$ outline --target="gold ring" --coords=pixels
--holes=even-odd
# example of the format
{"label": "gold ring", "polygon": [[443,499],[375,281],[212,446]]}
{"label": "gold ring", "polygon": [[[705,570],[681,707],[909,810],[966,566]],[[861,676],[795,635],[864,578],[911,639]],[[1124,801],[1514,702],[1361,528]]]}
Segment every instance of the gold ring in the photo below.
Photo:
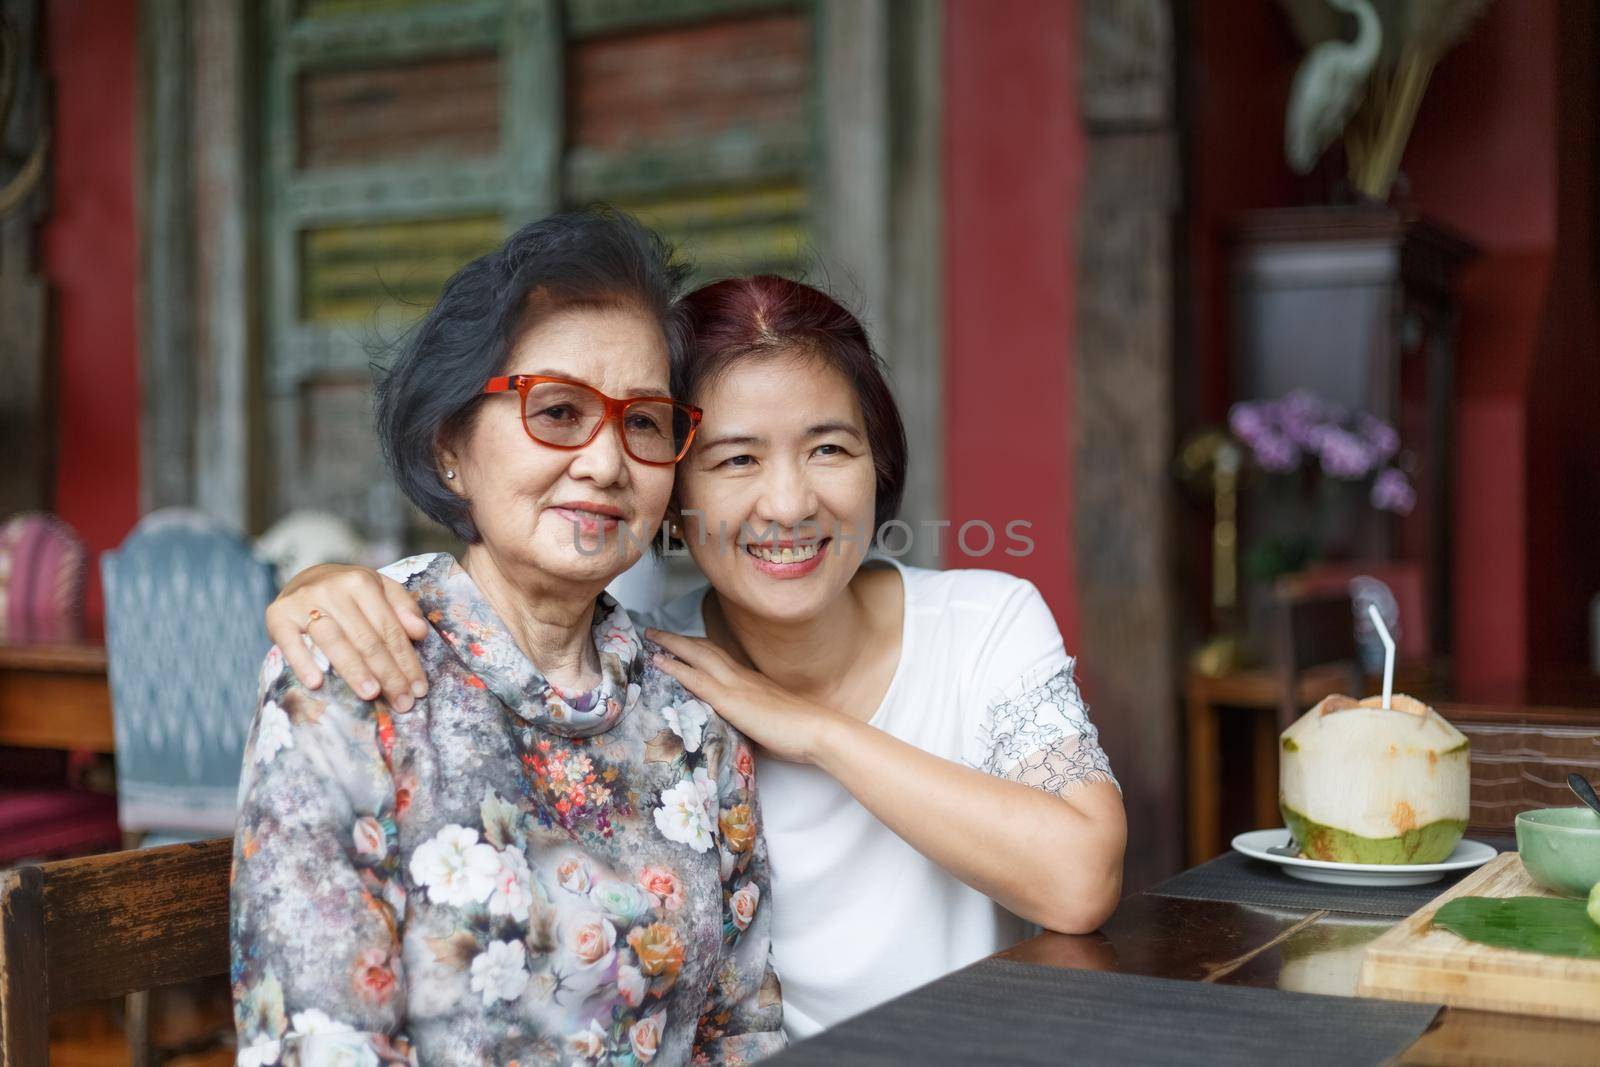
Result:
{"label": "gold ring", "polygon": [[315,608],[310,610],[305,628],[308,629],[311,624],[322,619],[327,617],[325,613],[319,609]]}

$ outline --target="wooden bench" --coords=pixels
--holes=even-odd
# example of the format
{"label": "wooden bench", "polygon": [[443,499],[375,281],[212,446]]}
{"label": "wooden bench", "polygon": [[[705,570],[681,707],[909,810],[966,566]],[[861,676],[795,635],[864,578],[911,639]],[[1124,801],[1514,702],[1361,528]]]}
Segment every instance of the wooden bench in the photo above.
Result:
{"label": "wooden bench", "polygon": [[52,1011],[94,1001],[126,996],[183,981],[225,974],[229,968],[229,882],[232,840],[223,839],[18,867],[0,873],[0,1066],[33,1067],[49,1063],[49,1016]]}
{"label": "wooden bench", "polygon": [[1471,743],[1471,795],[1468,834],[1514,834],[1514,818],[1519,812],[1546,807],[1572,807],[1581,803],[1566,783],[1567,773],[1577,771],[1593,781],[1600,780],[1600,708],[1508,707],[1462,704],[1441,704],[1436,709],[1464,734]]}

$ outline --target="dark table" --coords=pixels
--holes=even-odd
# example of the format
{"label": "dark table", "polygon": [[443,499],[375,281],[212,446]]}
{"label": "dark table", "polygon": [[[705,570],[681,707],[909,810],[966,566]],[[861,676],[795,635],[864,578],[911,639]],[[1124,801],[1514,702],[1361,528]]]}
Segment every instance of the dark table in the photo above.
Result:
{"label": "dark table", "polygon": [[[1004,958],[1055,967],[1072,967],[1343,996],[1355,995],[1365,946],[1393,925],[1394,920],[1327,911],[1290,911],[1230,903],[1170,898],[1141,893],[1126,898],[1099,934],[1080,936],[1045,933],[999,954]],[[1593,1067],[1600,1062],[1600,1024],[1446,1008],[1433,1027],[1396,1062],[1407,1065],[1525,1065],[1541,1067]]]}
{"label": "dark table", "polygon": [[[1340,912],[1326,907],[1280,908],[1218,900],[1188,899],[1143,892],[1128,897],[1099,932],[1081,936],[1046,933],[1016,945],[981,965],[992,972],[995,959],[1052,968],[1093,971],[1343,998],[1355,996],[1365,947],[1395,923],[1396,918]],[[1423,1035],[1390,1062],[1405,1065],[1506,1065],[1510,1067],[1593,1067],[1600,1064],[1600,1024],[1445,1008]],[[856,1044],[876,1026],[904,1030],[907,1017],[927,1019],[924,1048],[955,1050],[972,1036],[950,1008],[962,988],[961,978],[952,975],[856,1019],[869,1027],[847,1036]],[[833,1044],[801,1043],[791,1058],[801,1063],[901,1063],[894,1048],[875,1057],[838,1042],[853,1023],[844,1023]],[[1069,1049],[1038,1051],[1036,1043],[1026,1062],[1074,1062]],[[1065,1024],[1061,1020],[1041,1026],[1022,1025],[1038,1038]],[[1315,1049],[1326,1060],[1331,1046],[1334,1062],[1341,1062],[1337,1041]],[[1263,864],[1262,877],[1285,877]],[[1226,1028],[1229,1018],[1219,1012],[1214,1025]],[[1063,974],[1062,986],[1079,982]]]}

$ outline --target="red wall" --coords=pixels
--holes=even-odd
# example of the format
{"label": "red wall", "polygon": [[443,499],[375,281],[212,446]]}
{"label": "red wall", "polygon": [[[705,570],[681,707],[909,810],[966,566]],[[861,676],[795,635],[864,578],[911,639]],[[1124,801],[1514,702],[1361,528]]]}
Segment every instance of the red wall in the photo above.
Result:
{"label": "red wall", "polygon": [[97,629],[102,615],[97,553],[118,543],[138,518],[138,411],[135,192],[134,181],[137,17],[135,0],[50,0],[46,9],[46,52],[54,109],[51,208],[42,236],[42,269],[49,285],[58,400],[58,442],[54,510],[85,538],[92,554],[88,612],[91,629]]}
{"label": "red wall", "polygon": [[[1179,99],[1188,109],[1194,136],[1186,160],[1189,292],[1189,344],[1195,364],[1187,380],[1179,367],[1180,379],[1194,386],[1177,397],[1184,430],[1222,422],[1233,399],[1229,378],[1228,267],[1225,254],[1230,220],[1242,211],[1305,202],[1307,182],[1294,175],[1283,161],[1284,110],[1298,52],[1284,19],[1275,8],[1254,4],[1225,3],[1204,6],[1191,14],[1189,85],[1181,87]],[[1199,531],[1200,539],[1209,538],[1209,517]]]}
{"label": "red wall", "polygon": [[1553,562],[1530,553],[1530,461],[1537,437],[1557,430],[1529,419],[1534,367],[1546,342],[1557,240],[1557,90],[1558,0],[1524,0],[1516,5],[1491,5],[1485,18],[1437,69],[1423,102],[1404,162],[1413,200],[1423,212],[1468,235],[1483,251],[1461,278],[1462,314],[1458,353],[1458,378],[1454,601],[1454,673],[1464,693],[1515,685],[1529,675],[1530,615],[1547,607],[1535,605],[1530,586],[1531,573]]}
{"label": "red wall", "polygon": [[1486,248],[1485,255],[1466,270],[1461,285],[1460,386],[1458,390],[1454,586],[1454,654],[1457,679],[1469,696],[1486,687],[1497,690],[1517,684],[1527,673],[1529,559],[1526,550],[1530,501],[1527,483],[1529,424],[1526,407],[1526,390],[1544,311],[1550,274],[1549,249],[1537,248],[1517,253]]}
{"label": "red wall", "polygon": [[1558,0],[1519,0],[1514,4],[1492,4],[1468,37],[1446,56],[1431,79],[1403,160],[1413,199],[1430,216],[1469,235],[1489,252],[1551,247],[1556,237],[1556,60]]}
{"label": "red wall", "polygon": [[[996,567],[1031,579],[1051,605],[1071,649],[1079,632],[1073,522],[1074,300],[1074,226],[1081,193],[1085,148],[1076,92],[1078,4],[1059,0],[1008,0],[1002,13],[982,0],[955,0],[945,9],[945,165],[946,511],[954,525],[944,544],[947,565]],[[987,521],[998,534],[998,545],[986,558],[966,556],[955,543],[953,532],[971,519]],[[1006,557],[1005,524],[1018,519],[1032,522],[1033,553],[1025,558]],[[983,547],[975,529],[969,543]]]}
{"label": "red wall", "polygon": [[1600,592],[1600,551],[1596,550],[1596,531],[1600,529],[1600,420],[1594,416],[1600,389],[1600,157],[1600,10],[1589,0],[1562,0],[1557,34],[1556,247],[1543,343],[1529,378],[1529,578],[1528,659],[1535,686],[1534,700],[1549,701],[1574,688],[1566,683],[1576,674],[1593,682],[1596,676],[1574,669],[1590,660],[1589,600]]}

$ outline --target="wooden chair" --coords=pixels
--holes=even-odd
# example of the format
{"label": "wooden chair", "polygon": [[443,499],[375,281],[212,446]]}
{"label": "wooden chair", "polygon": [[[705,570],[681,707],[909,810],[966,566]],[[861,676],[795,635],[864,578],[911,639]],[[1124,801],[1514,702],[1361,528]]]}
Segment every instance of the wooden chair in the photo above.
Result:
{"label": "wooden chair", "polygon": [[1572,807],[1580,803],[1566,783],[1566,775],[1574,770],[1600,783],[1600,709],[1568,709],[1556,707],[1515,707],[1445,704],[1436,709],[1466,735],[1471,745],[1471,796],[1468,835],[1512,835],[1517,812],[1546,807]]}
{"label": "wooden chair", "polygon": [[1277,620],[1272,639],[1272,668],[1278,681],[1277,732],[1285,730],[1310,707],[1303,700],[1302,681],[1317,667],[1343,683],[1340,688],[1348,695],[1360,699],[1363,681],[1355,635],[1352,601],[1348,593],[1303,592],[1290,583],[1279,587],[1276,599]]}
{"label": "wooden chair", "polygon": [[[52,1011],[88,1002],[125,996],[192,979],[224,974],[229,970],[229,882],[232,840],[222,839],[19,867],[0,872],[0,1066],[33,1067],[49,1063],[49,1018]],[[142,998],[129,1005],[132,1012],[144,1011]]]}
{"label": "wooden chair", "polygon": [[[1336,691],[1360,698],[1367,685],[1357,662],[1353,609],[1348,593],[1333,593],[1286,579],[1275,590],[1273,628],[1268,640],[1270,665],[1213,678],[1191,670],[1186,681],[1188,851],[1190,864],[1205,862],[1220,853],[1224,844],[1221,822],[1221,717],[1224,709],[1242,710],[1251,717],[1253,779],[1252,816],[1256,829],[1279,825],[1278,781],[1279,737],[1282,731],[1321,698]],[[1397,672],[1397,686],[1413,681],[1406,672]]]}

